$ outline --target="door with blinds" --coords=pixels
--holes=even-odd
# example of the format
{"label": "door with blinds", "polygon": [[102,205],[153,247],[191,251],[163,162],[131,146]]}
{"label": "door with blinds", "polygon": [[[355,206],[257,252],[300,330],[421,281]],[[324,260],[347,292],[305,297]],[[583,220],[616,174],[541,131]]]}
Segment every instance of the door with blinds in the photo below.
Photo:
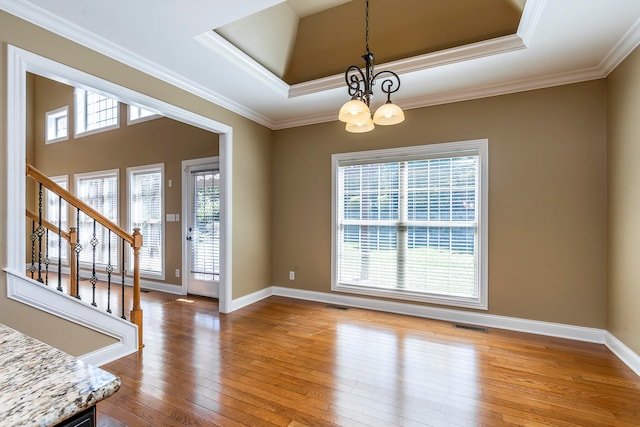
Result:
{"label": "door with blinds", "polygon": [[219,294],[220,264],[220,176],[218,164],[188,166],[185,171],[185,177],[188,181],[186,198],[188,198],[188,211],[186,217],[186,262],[185,276],[187,283],[187,293],[217,298]]}

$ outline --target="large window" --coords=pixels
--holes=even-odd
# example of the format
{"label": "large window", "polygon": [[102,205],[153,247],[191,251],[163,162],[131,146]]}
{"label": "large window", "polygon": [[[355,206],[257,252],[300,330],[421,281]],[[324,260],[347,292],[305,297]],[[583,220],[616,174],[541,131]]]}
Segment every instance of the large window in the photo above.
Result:
{"label": "large window", "polygon": [[[114,223],[118,225],[118,169],[106,171],[75,175],[75,182],[76,196]],[[115,270],[120,265],[118,254],[119,240],[116,235],[105,228],[83,213],[81,213],[78,228],[78,236],[82,249],[79,255],[79,260],[85,264],[92,264],[94,251],[96,264],[102,266],[111,265]]]}
{"label": "large window", "polygon": [[76,106],[75,113],[76,135],[79,135],[119,127],[119,108],[117,100],[108,97],[104,95],[88,91],[80,88],[75,88],[75,102]]}
{"label": "large window", "polygon": [[333,156],[334,194],[333,225],[333,273],[332,288],[336,290],[478,308],[487,308],[486,270],[487,244],[486,208],[487,204],[487,140],[481,140],[354,153],[337,154]]}
{"label": "large window", "polygon": [[164,278],[164,262],[163,191],[163,172],[164,168],[162,164],[152,165],[127,169],[128,181],[128,189],[129,229],[139,228],[143,236],[143,246],[140,251],[139,259],[141,274],[149,277]]}
{"label": "large window", "polygon": [[[46,190],[46,219],[62,231],[69,232],[68,218],[68,204],[53,192]],[[64,265],[68,263],[68,257],[69,243],[63,238],[59,239],[56,233],[49,231],[47,241],[49,258],[55,262],[61,261]],[[68,191],[68,175],[52,177],[50,179],[64,189]]]}

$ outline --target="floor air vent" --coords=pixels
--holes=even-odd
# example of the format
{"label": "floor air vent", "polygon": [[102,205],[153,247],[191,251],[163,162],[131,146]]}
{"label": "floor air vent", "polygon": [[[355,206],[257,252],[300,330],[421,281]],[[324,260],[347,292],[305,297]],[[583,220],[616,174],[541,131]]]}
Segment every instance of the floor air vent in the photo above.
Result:
{"label": "floor air vent", "polygon": [[488,333],[488,329],[483,327],[474,326],[468,325],[458,324],[454,324],[455,327],[461,329],[469,330],[477,332]]}
{"label": "floor air vent", "polygon": [[328,304],[327,303],[326,308],[328,308],[338,310],[348,310],[348,307],[334,305]]}

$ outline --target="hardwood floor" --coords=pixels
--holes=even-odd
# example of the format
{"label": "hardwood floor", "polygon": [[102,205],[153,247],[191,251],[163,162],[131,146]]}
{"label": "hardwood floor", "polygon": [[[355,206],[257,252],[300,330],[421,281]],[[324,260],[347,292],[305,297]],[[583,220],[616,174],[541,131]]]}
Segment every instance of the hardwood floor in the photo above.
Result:
{"label": "hardwood floor", "polygon": [[451,323],[351,308],[344,310],[316,303],[273,297],[227,315],[217,315],[217,300],[190,296],[182,297],[155,292],[144,294],[145,350],[102,367],[122,378],[122,390],[98,405],[99,423],[104,420],[129,426],[426,426],[544,426],[640,426],[640,379],[604,346],[493,329],[486,333],[456,328]]}

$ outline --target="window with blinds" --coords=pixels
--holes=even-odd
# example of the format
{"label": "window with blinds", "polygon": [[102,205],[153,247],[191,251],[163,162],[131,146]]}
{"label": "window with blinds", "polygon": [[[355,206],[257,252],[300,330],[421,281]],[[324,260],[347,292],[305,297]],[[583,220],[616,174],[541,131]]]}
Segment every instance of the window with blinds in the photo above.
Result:
{"label": "window with blinds", "polygon": [[[158,164],[127,169],[128,178],[129,222],[129,229],[139,228],[144,238],[143,246],[140,250],[139,261],[141,275],[158,278],[164,278],[164,261],[163,184],[163,164]],[[133,261],[131,252],[130,257],[130,265]]]}
{"label": "window with blinds", "polygon": [[[45,216],[47,220],[65,232],[69,232],[68,215],[68,204],[57,195],[46,189],[46,207]],[[49,259],[55,263],[59,261],[64,264],[68,264],[68,259],[69,243],[63,238],[59,239],[56,233],[49,231],[47,240]],[[49,178],[54,182],[66,190],[68,190],[68,178],[66,175]]]}
{"label": "window with blinds", "polygon": [[[118,170],[111,170],[99,172],[75,175],[75,184],[76,196],[114,223],[118,224]],[[93,246],[91,242],[95,233],[97,241],[95,248],[95,259],[96,265],[104,266],[111,264],[116,270],[120,264],[118,253],[118,240],[116,235],[100,225],[95,223],[93,219],[81,212],[78,227],[78,239],[83,249],[79,254],[79,261],[84,264],[91,264],[93,260]]]}
{"label": "window with blinds", "polygon": [[193,225],[190,230],[192,238],[190,248],[191,254],[190,272],[196,280],[215,281],[219,280],[220,270],[220,174],[218,170],[192,171],[192,177],[194,181],[193,190],[190,196],[189,207],[193,221]]}
{"label": "window with blinds", "polygon": [[333,288],[339,290],[427,301],[480,308],[486,308],[486,171],[487,141],[469,141],[463,142],[367,152],[339,154],[333,156],[334,180],[334,257]]}
{"label": "window with blinds", "polygon": [[103,95],[78,88],[75,88],[75,108],[76,135],[82,134],[119,127],[119,106],[117,100]]}

